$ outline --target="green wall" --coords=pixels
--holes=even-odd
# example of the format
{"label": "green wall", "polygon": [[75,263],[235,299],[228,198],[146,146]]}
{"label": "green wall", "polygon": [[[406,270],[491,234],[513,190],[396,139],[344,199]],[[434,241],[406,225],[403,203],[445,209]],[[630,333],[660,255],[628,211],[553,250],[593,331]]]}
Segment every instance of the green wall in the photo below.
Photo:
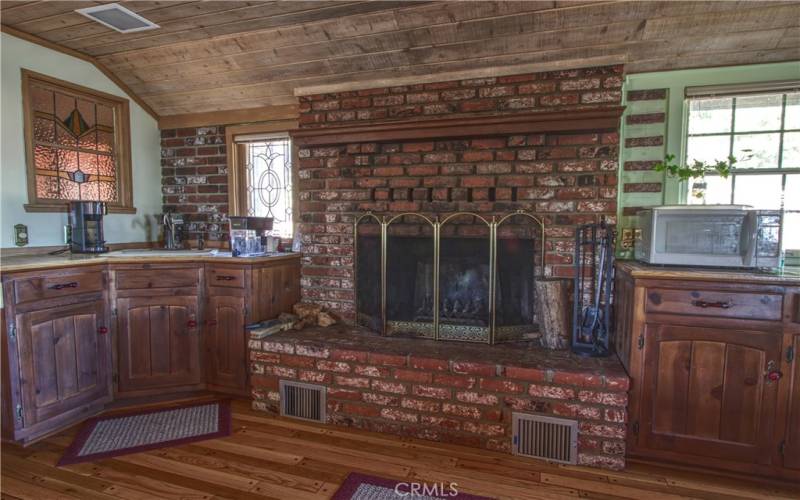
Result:
{"label": "green wall", "polygon": [[[685,203],[685,186],[661,173],[650,170],[632,171],[625,169],[625,161],[648,160],[659,160],[669,153],[682,160],[685,154],[684,130],[686,123],[685,88],[695,86],[737,84],[800,79],[800,60],[794,62],[670,71],[627,75],[625,79],[623,104],[627,106],[621,127],[620,171],[618,189],[618,216],[620,229],[632,227],[635,223],[635,216],[625,214],[625,207],[638,207],[662,204],[674,204]],[[664,145],[653,147],[625,147],[626,139],[664,134]],[[628,91],[666,89],[666,98],[661,100],[628,101]],[[633,114],[657,113],[662,111],[666,116],[666,123],[640,124],[629,124],[626,118]],[[661,192],[625,192],[625,185],[632,183],[659,183],[664,183]]]}

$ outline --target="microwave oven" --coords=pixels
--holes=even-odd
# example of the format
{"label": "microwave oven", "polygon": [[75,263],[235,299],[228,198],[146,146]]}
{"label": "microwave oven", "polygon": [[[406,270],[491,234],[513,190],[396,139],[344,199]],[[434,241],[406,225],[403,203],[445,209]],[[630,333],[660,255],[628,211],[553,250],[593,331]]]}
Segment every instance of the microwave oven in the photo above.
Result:
{"label": "microwave oven", "polygon": [[780,262],[781,238],[781,211],[757,210],[745,205],[680,205],[648,208],[637,212],[639,223],[635,231],[634,252],[636,260],[652,264],[753,268],[778,267]]}

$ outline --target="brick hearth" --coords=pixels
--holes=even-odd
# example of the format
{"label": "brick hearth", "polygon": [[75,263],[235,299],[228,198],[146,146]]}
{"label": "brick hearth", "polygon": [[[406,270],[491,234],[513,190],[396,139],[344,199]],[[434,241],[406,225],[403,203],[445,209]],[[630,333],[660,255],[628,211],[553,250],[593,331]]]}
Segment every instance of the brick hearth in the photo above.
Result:
{"label": "brick hearth", "polygon": [[279,413],[278,380],[288,379],[324,385],[327,389],[329,423],[400,435],[509,452],[511,448],[511,411],[532,412],[575,419],[579,422],[578,460],[580,464],[615,469],[624,468],[626,410],[629,379],[616,358],[580,358],[566,351],[545,351],[534,344],[520,343],[491,346],[440,342],[416,339],[382,337],[360,329],[340,326],[326,329],[314,328],[277,334],[265,340],[250,340],[252,396],[254,409]]}

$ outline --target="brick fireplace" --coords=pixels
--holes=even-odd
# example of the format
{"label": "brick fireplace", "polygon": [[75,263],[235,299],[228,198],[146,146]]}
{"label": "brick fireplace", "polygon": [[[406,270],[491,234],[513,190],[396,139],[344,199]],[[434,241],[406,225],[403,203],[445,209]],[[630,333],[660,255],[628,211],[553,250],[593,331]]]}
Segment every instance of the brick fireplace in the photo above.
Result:
{"label": "brick fireplace", "polygon": [[[300,129],[292,134],[298,151],[300,233],[303,241],[302,292],[304,300],[325,305],[351,325],[356,322],[357,289],[376,280],[356,280],[355,219],[369,211],[387,218],[410,212],[425,214],[434,221],[457,212],[469,212],[488,219],[523,209],[544,221],[544,250],[538,250],[536,240],[520,255],[537,259],[536,276],[571,278],[575,225],[606,219],[615,222],[622,66],[602,67],[304,96],[300,98]],[[586,359],[564,351],[545,351],[535,341],[518,341],[492,346],[377,335],[362,327],[346,325],[281,333],[264,340],[250,340],[253,407],[277,413],[281,378],[325,386],[328,423],[507,452],[511,451],[512,413],[537,413],[578,421],[578,464],[617,469],[624,467],[628,379],[617,358]],[[448,245],[463,243],[462,253],[450,253],[453,275],[474,255],[483,255],[473,240],[451,239]],[[472,227],[462,226],[447,236],[481,237]],[[422,251],[408,241],[396,244],[402,254]],[[411,302],[424,318],[430,300]],[[405,235],[424,240],[425,232],[414,228]],[[468,301],[473,311],[483,314],[482,301]],[[419,264],[401,266],[417,268],[404,274],[421,274]],[[529,293],[516,291],[505,296],[531,297]],[[449,309],[464,312],[464,299],[458,298],[461,306]],[[531,313],[520,310],[515,316],[530,318]],[[481,270],[472,276],[480,283],[483,275]]]}
{"label": "brick fireplace", "polygon": [[[296,134],[298,152],[300,232],[304,243],[302,290],[304,300],[320,303],[352,322],[355,318],[354,248],[353,221],[358,214],[368,211],[384,214],[421,211],[432,215],[466,211],[486,215],[526,210],[545,219],[547,241],[544,276],[571,277],[574,228],[577,224],[597,221],[602,215],[613,222],[616,212],[618,156],[618,119],[593,128],[591,119],[573,119],[573,126],[556,126],[560,115],[618,109],[621,100],[622,66],[592,68],[364,90],[301,97],[300,133]],[[437,124],[450,120],[473,124],[505,118],[548,116],[553,126],[511,128],[453,129],[443,133]],[[433,132],[419,132],[427,126]]]}

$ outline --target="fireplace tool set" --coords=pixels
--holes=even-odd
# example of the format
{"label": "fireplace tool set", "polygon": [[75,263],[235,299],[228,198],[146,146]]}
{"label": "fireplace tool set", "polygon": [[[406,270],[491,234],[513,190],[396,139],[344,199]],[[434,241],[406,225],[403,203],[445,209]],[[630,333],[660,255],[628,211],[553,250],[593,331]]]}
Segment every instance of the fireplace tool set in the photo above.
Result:
{"label": "fireplace tool set", "polygon": [[602,357],[610,354],[610,335],[612,331],[612,302],[614,263],[615,229],[603,219],[600,223],[580,225],[576,230],[574,266],[575,265],[573,313],[573,329],[571,347],[573,352],[583,356]]}

